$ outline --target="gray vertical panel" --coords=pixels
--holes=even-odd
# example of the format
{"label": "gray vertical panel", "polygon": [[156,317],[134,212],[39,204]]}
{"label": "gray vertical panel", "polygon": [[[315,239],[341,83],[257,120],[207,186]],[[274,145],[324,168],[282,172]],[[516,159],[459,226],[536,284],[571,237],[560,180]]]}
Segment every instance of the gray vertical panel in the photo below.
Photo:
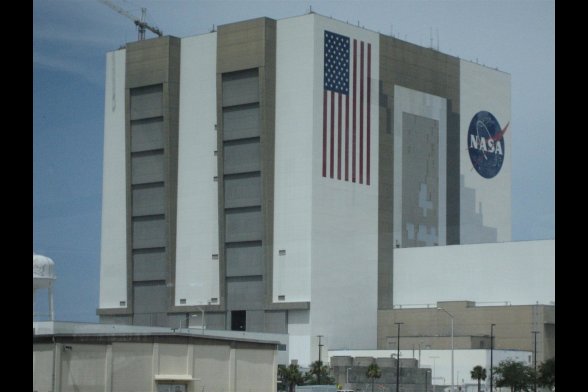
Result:
{"label": "gray vertical panel", "polygon": [[288,333],[287,326],[287,311],[265,311],[265,326],[264,330],[269,333],[273,333],[286,334]]}
{"label": "gray vertical panel", "polygon": [[165,177],[164,174],[164,154],[162,150],[146,153],[136,153],[131,157],[132,185],[137,184],[157,182],[163,182]]}
{"label": "gray vertical panel", "polygon": [[163,84],[158,84],[156,85],[133,88],[130,91],[131,102],[130,107],[130,119],[134,120],[138,119],[163,116]]}
{"label": "gray vertical panel", "polygon": [[165,188],[163,183],[154,183],[156,184],[140,185],[134,186],[132,190],[132,216],[152,215],[165,214]]}
{"label": "gray vertical panel", "polygon": [[157,118],[153,118],[131,121],[131,152],[145,151],[159,149],[164,149],[163,130],[163,117],[155,117]]}
{"label": "gray vertical panel", "polygon": [[259,102],[260,98],[259,91],[259,83],[258,70],[256,69],[223,74],[222,91],[223,100],[221,105],[224,107]]}
{"label": "gray vertical panel", "polygon": [[132,224],[133,238],[133,249],[147,248],[165,247],[167,242],[166,220],[164,216],[150,216],[148,217],[133,218]]}
{"label": "gray vertical panel", "polygon": [[265,296],[265,287],[261,276],[256,277],[238,278],[226,278],[227,290],[227,310],[259,310],[263,309]]}
{"label": "gray vertical panel", "polygon": [[265,328],[265,312],[262,310],[246,310],[246,331],[251,332],[264,332]]}
{"label": "gray vertical panel", "polygon": [[250,173],[241,175],[227,176],[224,179],[224,196],[225,208],[260,206],[261,204],[261,193],[262,189],[261,184],[261,176],[259,172],[255,173]]}
{"label": "gray vertical panel", "polygon": [[260,275],[264,274],[263,256],[261,242],[254,242],[252,243],[243,243],[227,244],[226,251],[227,277],[237,276]]}
{"label": "gray vertical panel", "polygon": [[240,106],[223,109],[223,140],[231,140],[243,138],[258,137],[260,136],[260,112],[258,104]]}
{"label": "gray vertical panel", "polygon": [[256,171],[260,171],[260,143],[259,139],[246,139],[248,140],[243,140],[226,143],[224,147],[224,174],[242,173]]}
{"label": "gray vertical panel", "polygon": [[402,163],[402,239],[404,246],[431,246],[438,243],[438,222],[439,146],[439,121],[408,113],[403,113],[402,128]]}
{"label": "gray vertical panel", "polygon": [[257,241],[262,240],[263,231],[262,216],[259,208],[245,208],[241,209],[231,210],[225,212],[226,221],[225,226],[225,232],[226,242]]}
{"label": "gray vertical panel", "polygon": [[138,282],[134,284],[134,299],[135,297],[134,310],[135,313],[165,313],[167,310],[167,303],[166,286],[165,281],[156,281],[152,282]]}
{"label": "gray vertical panel", "polygon": [[166,253],[165,248],[155,248],[153,249],[149,249],[133,250],[133,281],[141,281],[166,280]]}

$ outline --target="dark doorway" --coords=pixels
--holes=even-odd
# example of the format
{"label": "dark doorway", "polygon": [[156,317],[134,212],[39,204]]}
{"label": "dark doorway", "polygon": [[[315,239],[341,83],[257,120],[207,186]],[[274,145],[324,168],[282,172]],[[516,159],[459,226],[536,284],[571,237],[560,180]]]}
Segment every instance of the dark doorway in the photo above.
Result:
{"label": "dark doorway", "polygon": [[231,311],[231,330],[241,331],[245,331],[246,327],[246,311]]}

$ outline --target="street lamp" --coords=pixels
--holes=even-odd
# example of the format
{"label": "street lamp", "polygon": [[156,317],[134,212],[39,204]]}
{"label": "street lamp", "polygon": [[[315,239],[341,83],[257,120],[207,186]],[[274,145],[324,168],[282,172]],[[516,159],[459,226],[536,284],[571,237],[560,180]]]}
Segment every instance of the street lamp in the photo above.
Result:
{"label": "street lamp", "polygon": [[400,365],[399,367],[400,361],[400,325],[405,323],[401,322],[395,322],[394,324],[398,325],[397,326],[397,356],[396,377],[396,392],[399,392],[399,385]]}
{"label": "street lamp", "polygon": [[318,370],[317,377],[318,385],[321,385],[321,374],[322,368],[321,353],[322,349],[321,338],[324,336],[322,335],[317,335],[318,339],[319,339],[318,348]]}
{"label": "street lamp", "polygon": [[451,391],[454,392],[454,316],[445,309],[441,307],[437,307],[437,311],[438,310],[442,311],[449,315],[451,319]]}
{"label": "street lamp", "polygon": [[433,391],[435,391],[435,386],[433,383],[433,379],[435,379],[435,372],[436,362],[435,360],[440,357],[438,356],[429,356],[430,359],[433,359],[433,366],[431,380]]}
{"label": "street lamp", "polygon": [[493,332],[494,326],[497,324],[492,323],[491,326],[491,336],[490,359],[490,392],[494,391],[493,390],[493,343],[494,335],[493,337]]}
{"label": "street lamp", "polygon": [[541,332],[537,331],[531,331],[534,335],[534,383],[534,392],[537,392],[537,334]]}

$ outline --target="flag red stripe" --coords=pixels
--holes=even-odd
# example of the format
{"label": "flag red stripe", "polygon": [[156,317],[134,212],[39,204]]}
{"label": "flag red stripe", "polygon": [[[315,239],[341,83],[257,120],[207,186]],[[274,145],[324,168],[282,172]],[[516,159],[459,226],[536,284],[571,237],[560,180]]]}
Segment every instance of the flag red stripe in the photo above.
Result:
{"label": "flag red stripe", "polygon": [[356,64],[357,48],[357,40],[354,39],[353,44],[353,98],[352,102],[353,104],[352,109],[353,113],[352,122],[352,182],[356,182],[356,84],[356,74],[357,68]]}
{"label": "flag red stripe", "polygon": [[330,178],[333,178],[334,174],[334,95],[334,91],[331,91],[330,104],[330,117],[331,121],[330,128]]}
{"label": "flag red stripe", "polygon": [[360,110],[360,120],[359,128],[360,126],[359,141],[360,144],[359,149],[359,184],[363,183],[363,132],[364,98],[364,43],[365,42],[361,41],[360,50]]}
{"label": "flag red stripe", "polygon": [[366,136],[366,184],[370,186],[370,137],[371,139],[370,130],[370,107],[371,85],[371,44],[368,43],[367,48],[367,82],[366,80],[367,88],[367,110],[366,117],[367,115]]}
{"label": "flag red stripe", "polygon": [[341,147],[342,142],[341,138],[342,132],[342,126],[341,122],[342,112],[341,114],[342,106],[342,98],[341,93],[337,94],[338,100],[338,114],[337,112],[338,120],[338,134],[337,157],[337,177],[340,181],[341,177]]}
{"label": "flag red stripe", "polygon": [[347,94],[345,100],[345,181],[349,181],[349,175],[348,177],[349,171],[349,160],[348,162],[349,156],[349,94]]}
{"label": "flag red stripe", "polygon": [[322,165],[322,173],[323,177],[326,177],[326,155],[327,155],[326,151],[327,145],[327,90],[324,90],[323,103],[323,152],[322,156],[323,160]]}

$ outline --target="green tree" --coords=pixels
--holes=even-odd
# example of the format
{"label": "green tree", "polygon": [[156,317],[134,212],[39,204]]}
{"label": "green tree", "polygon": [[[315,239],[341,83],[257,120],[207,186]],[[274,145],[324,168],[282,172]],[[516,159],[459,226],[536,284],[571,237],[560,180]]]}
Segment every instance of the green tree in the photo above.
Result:
{"label": "green tree", "polygon": [[479,365],[477,365],[470,371],[471,378],[477,380],[478,384],[478,392],[480,392],[481,388],[481,381],[486,379],[487,375],[486,373],[486,369]]}
{"label": "green tree", "polygon": [[336,379],[330,375],[330,371],[329,367],[322,362],[318,360],[312,363],[311,363],[309,371],[305,373],[304,380],[305,385],[319,385],[319,379],[318,375],[320,374],[320,385],[334,385]]}
{"label": "green tree", "polygon": [[500,361],[498,366],[494,369],[495,383],[496,387],[509,387],[512,392],[520,392],[518,391],[530,392],[533,388],[535,377],[534,369],[524,364],[524,363],[511,360]]}
{"label": "green tree", "polygon": [[281,365],[278,366],[278,378],[287,389],[290,392],[294,392],[296,385],[301,385],[303,381],[303,377],[298,364],[290,364],[289,366]]}
{"label": "green tree", "polygon": [[548,388],[552,391],[555,386],[555,356],[545,361],[539,365],[538,380],[540,385]]}
{"label": "green tree", "polygon": [[368,368],[366,374],[367,378],[371,379],[372,383],[372,392],[374,391],[374,385],[375,379],[380,378],[381,376],[381,370],[377,364],[378,363],[373,363],[368,366]]}

